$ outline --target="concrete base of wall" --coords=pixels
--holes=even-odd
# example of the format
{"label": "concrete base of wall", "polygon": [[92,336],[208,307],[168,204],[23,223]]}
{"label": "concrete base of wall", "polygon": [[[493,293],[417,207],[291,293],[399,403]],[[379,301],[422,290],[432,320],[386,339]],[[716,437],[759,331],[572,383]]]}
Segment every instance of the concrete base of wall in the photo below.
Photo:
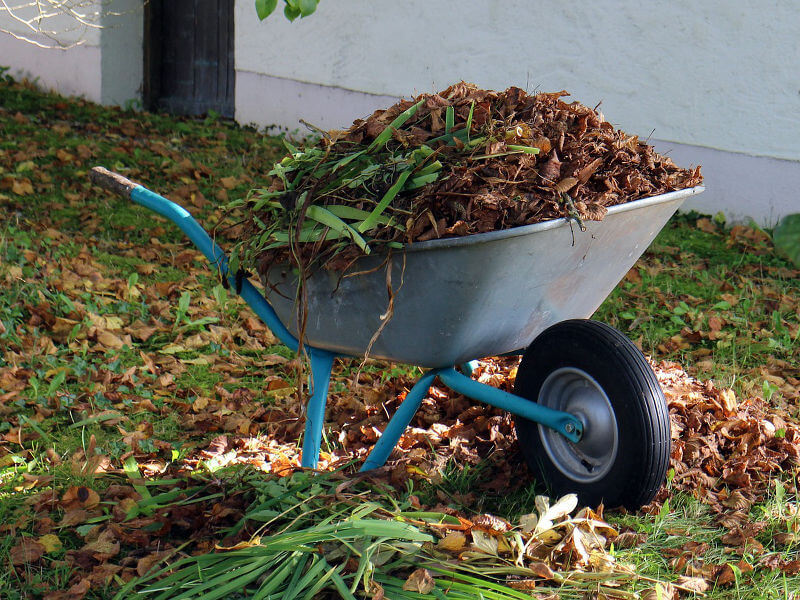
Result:
{"label": "concrete base of wall", "polygon": [[238,122],[244,124],[253,124],[276,131],[297,132],[303,135],[309,131],[298,120],[302,119],[325,130],[347,128],[355,119],[369,115],[375,110],[389,106],[397,101],[397,97],[370,94],[254,73],[246,71],[236,71],[235,117]]}
{"label": "concrete base of wall", "polygon": [[0,66],[10,67],[10,74],[18,80],[26,77],[34,81],[44,89],[53,90],[65,96],[81,96],[98,103],[102,100],[101,71],[101,52],[98,46],[76,46],[68,49],[42,48],[31,43],[19,40],[7,33],[0,32]]}
{"label": "concrete base of wall", "polygon": [[669,156],[680,166],[701,165],[706,191],[701,195],[687,199],[682,210],[694,210],[708,214],[724,213],[730,222],[745,222],[752,219],[761,226],[772,227],[784,216],[791,213],[800,213],[800,161],[783,160],[722,151],[708,148],[654,140],[653,143],[658,152]]}
{"label": "concrete base of wall", "polygon": [[[730,222],[743,222],[752,219],[764,226],[774,226],[783,215],[800,212],[800,162],[753,156],[670,142],[651,140],[658,151],[671,157],[679,165],[688,167],[700,164],[705,178],[706,192],[687,200],[683,210],[694,210],[708,214],[724,213]],[[363,118],[377,109],[387,107],[396,101],[397,97],[377,95],[301,82],[244,71],[237,71],[236,94],[236,118],[240,123],[277,128],[284,131],[306,131],[299,122],[301,118],[324,129],[346,128],[357,118]]]}

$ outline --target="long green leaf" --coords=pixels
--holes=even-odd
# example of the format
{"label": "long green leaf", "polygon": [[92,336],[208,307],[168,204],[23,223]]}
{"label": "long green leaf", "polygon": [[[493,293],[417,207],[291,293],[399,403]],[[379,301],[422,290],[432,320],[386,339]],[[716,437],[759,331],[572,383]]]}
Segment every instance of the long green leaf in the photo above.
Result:
{"label": "long green leaf", "polygon": [[310,205],[306,212],[306,217],[314,220],[342,234],[351,238],[365,254],[369,254],[369,250],[365,241],[355,229],[323,207],[315,205]]}
{"label": "long green leaf", "polygon": [[397,180],[389,189],[367,219],[358,226],[358,231],[363,233],[373,228],[377,223],[383,212],[386,208],[394,199],[402,188],[413,171],[409,169],[401,173]]}
{"label": "long green leaf", "polygon": [[331,574],[331,578],[335,586],[341,597],[345,600],[357,600],[356,598],[347,586],[343,578],[339,573],[344,566],[345,565],[341,565]]}
{"label": "long green leaf", "polygon": [[288,574],[293,575],[288,585],[285,589],[292,589],[301,575],[309,558],[309,554],[305,553],[295,552],[292,557],[280,571],[269,576],[255,594],[252,600],[263,600],[280,587],[284,582]]}
{"label": "long green leaf", "polygon": [[454,107],[449,105],[446,109],[445,120],[445,132],[450,133],[454,126]]}
{"label": "long green leaf", "polygon": [[[242,589],[250,582],[258,578],[267,567],[275,562],[278,557],[269,556],[247,563],[238,563],[237,568],[206,569],[206,577],[200,585],[195,585],[183,593],[176,595],[174,590],[166,590],[166,593],[158,597],[157,600],[187,600],[207,590],[214,590],[202,596],[205,600],[214,600],[222,597],[233,591]],[[187,574],[197,572],[191,565],[187,570]]]}
{"label": "long green leaf", "polygon": [[438,173],[434,173],[430,174],[412,178],[408,183],[406,187],[407,190],[412,190],[417,189],[434,182],[438,179],[439,175]]}
{"label": "long green leaf", "polygon": [[338,169],[347,165],[354,160],[365,154],[368,151],[362,150],[346,156],[339,160],[335,163],[329,168],[329,172],[332,174]]}
{"label": "long green leaf", "polygon": [[141,480],[142,476],[135,458],[132,454],[123,462],[123,468],[127,476],[132,480],[132,484],[136,492],[140,494],[143,499],[150,499],[152,496],[146,486],[137,483],[137,480]]}
{"label": "long green leaf", "polygon": [[307,553],[302,556],[288,585],[283,591],[283,598],[295,598],[297,594],[298,584],[304,572],[309,559],[313,561],[316,555],[309,554]]}
{"label": "long green leaf", "polygon": [[[343,569],[345,565],[343,564],[336,567],[330,567],[326,573],[309,589],[303,597],[303,600],[312,600],[320,590],[321,590],[326,586],[328,579],[332,578],[333,575],[336,574]],[[320,560],[326,566],[331,566],[323,559]]]}
{"label": "long green leaf", "polygon": [[527,146],[515,145],[507,145],[508,149],[513,151],[526,153],[533,154],[538,154],[540,150],[538,147]]}
{"label": "long green leaf", "polygon": [[471,104],[467,119],[465,128],[467,141],[469,141],[469,136],[470,136],[473,117],[475,105],[474,99]]}
{"label": "long green leaf", "polygon": [[410,118],[415,114],[424,101],[421,100],[399,115],[375,138],[368,148],[367,152],[370,152],[376,148],[383,145],[391,139],[394,130],[400,127]]}
{"label": "long green leaf", "polygon": [[321,557],[315,554],[312,558],[312,563],[306,572],[298,581],[294,582],[293,586],[285,590],[284,596],[288,598],[293,598],[306,589],[309,584],[316,579],[319,574],[326,568],[327,562]]}
{"label": "long green leaf", "polygon": [[[370,212],[345,205],[327,205],[325,208],[330,212],[341,219],[356,220],[364,220],[369,217]],[[388,224],[392,221],[390,217],[381,216],[378,221],[380,224]]]}

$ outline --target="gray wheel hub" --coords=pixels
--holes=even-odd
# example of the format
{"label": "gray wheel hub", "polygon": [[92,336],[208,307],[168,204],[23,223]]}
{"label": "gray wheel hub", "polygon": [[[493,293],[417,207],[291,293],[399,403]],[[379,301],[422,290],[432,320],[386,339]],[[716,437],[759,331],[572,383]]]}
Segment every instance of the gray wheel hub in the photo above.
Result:
{"label": "gray wheel hub", "polygon": [[607,395],[595,379],[583,370],[572,367],[565,367],[556,370],[549,375],[543,384],[539,394],[538,403],[553,409],[570,413],[583,423],[584,430],[581,440],[577,443],[571,442],[555,431],[543,425],[538,426],[543,446],[551,461],[566,477],[583,484],[593,483],[603,478],[614,464],[618,450],[618,429],[615,414]]}

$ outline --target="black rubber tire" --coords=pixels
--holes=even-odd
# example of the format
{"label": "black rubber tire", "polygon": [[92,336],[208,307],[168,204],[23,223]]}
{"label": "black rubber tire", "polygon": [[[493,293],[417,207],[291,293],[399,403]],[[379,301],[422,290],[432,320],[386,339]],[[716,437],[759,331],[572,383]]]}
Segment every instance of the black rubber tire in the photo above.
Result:
{"label": "black rubber tire", "polygon": [[[568,320],[552,326],[539,335],[525,352],[517,373],[515,392],[518,396],[538,402],[543,385],[552,374],[556,382],[574,370],[587,374],[594,380],[589,386],[599,385],[605,395],[601,400],[604,419],[617,427],[609,444],[616,443],[616,454],[610,449],[606,466],[591,473],[594,466],[584,461],[587,468],[587,478],[601,477],[591,482],[578,480],[581,476],[568,458],[559,463],[558,453],[551,448],[575,452],[576,459],[587,455],[580,451],[580,442],[575,446],[559,436],[554,444],[554,432],[526,419],[515,417],[517,436],[525,459],[534,476],[545,483],[552,495],[557,497],[570,492],[577,493],[582,504],[593,506],[603,503],[607,508],[622,506],[634,511],[652,500],[665,480],[671,449],[669,414],[663,393],[652,369],[638,348],[622,333],[603,323],[590,320]],[[551,406],[554,400],[540,399]],[[548,392],[554,388],[548,383]]]}

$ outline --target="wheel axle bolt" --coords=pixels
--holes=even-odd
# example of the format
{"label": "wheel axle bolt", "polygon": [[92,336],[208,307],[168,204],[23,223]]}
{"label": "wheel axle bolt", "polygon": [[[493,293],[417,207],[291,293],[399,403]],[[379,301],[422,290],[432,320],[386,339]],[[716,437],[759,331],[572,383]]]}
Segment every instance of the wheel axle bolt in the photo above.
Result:
{"label": "wheel axle bolt", "polygon": [[575,430],[575,428],[573,424],[571,423],[567,423],[564,428],[567,434],[568,433],[573,433]]}

